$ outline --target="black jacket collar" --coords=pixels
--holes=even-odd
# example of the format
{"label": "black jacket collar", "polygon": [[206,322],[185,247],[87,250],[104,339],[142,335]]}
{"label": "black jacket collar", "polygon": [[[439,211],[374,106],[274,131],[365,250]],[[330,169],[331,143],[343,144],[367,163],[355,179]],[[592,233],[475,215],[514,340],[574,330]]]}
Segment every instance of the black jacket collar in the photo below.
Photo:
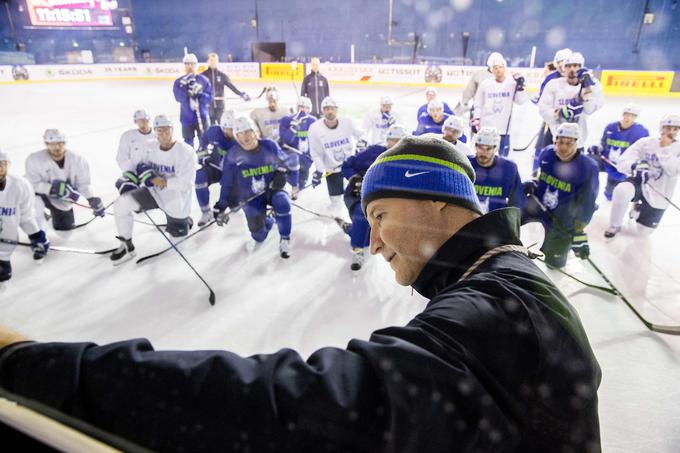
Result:
{"label": "black jacket collar", "polygon": [[519,239],[520,211],[516,208],[505,208],[503,209],[495,210],[470,222],[453,235],[449,240],[445,242],[426,265],[412,286],[416,291],[425,297],[431,299],[448,286],[456,282],[475,261],[486,252],[498,246],[507,244],[522,245]]}

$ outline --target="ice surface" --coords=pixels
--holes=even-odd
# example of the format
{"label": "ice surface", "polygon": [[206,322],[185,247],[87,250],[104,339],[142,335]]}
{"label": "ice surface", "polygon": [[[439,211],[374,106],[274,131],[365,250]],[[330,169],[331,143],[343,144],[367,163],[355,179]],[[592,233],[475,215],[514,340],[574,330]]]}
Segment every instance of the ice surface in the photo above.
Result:
{"label": "ice surface", "polygon": [[[35,264],[26,249],[18,249],[13,256],[14,278],[0,293],[0,321],[38,340],[110,342],[135,337],[148,337],[158,349],[227,349],[246,355],[292,347],[305,356],[321,346],[344,347],[351,338],[367,338],[372,330],[406,322],[424,307],[425,299],[394,283],[391,269],[378,257],[370,258],[360,273],[350,271],[351,253],[348,239],[334,223],[293,208],[292,259],[282,261],[278,256],[278,235],[275,229],[263,245],[254,249],[241,213],[224,228],[213,226],[179,247],[217,293],[217,306],[209,307],[207,290],[173,251],[138,266],[132,261],[114,269],[107,257],[51,252],[43,264]],[[604,373],[599,395],[603,442],[605,452],[678,452],[680,445],[680,338],[648,332],[628,308],[615,297],[589,289],[553,271],[548,271],[578,310]],[[136,108],[145,108],[153,115],[165,112],[177,121],[179,109],[171,93],[171,82],[125,81],[0,85],[0,147],[11,154],[11,173],[23,174],[26,155],[41,148],[41,134],[46,127],[60,127],[68,136],[68,148],[89,158],[96,193],[108,204],[117,194],[113,184],[119,173],[114,157],[121,132],[133,127],[131,116]],[[680,324],[680,248],[675,235],[680,234],[680,213],[669,207],[658,229],[650,238],[635,238],[631,223],[614,239],[607,242],[601,237],[608,220],[609,203],[600,196],[600,207],[588,229],[593,259],[646,318],[661,324]],[[368,108],[376,108],[382,94],[394,95],[396,108],[409,128],[415,127],[415,110],[425,102],[422,87],[382,87],[333,84],[331,92],[340,105],[340,113],[360,121]],[[590,144],[598,141],[605,124],[618,118],[624,105],[631,100],[642,105],[640,120],[655,135],[661,115],[678,109],[677,100],[607,97],[606,107],[589,118]],[[70,233],[47,232],[53,244],[100,250],[117,246],[113,216],[108,216]],[[539,128],[539,116],[533,103],[514,108],[513,146],[525,146]],[[166,242],[153,227],[136,222],[134,240],[139,257],[166,247]],[[326,188],[303,190],[298,203],[313,210],[330,212]],[[572,257],[565,270],[585,280],[605,284],[587,263]],[[510,155],[519,165],[524,178],[529,176],[531,149]],[[291,83],[281,83],[282,104],[293,105],[296,98]],[[461,90],[441,89],[439,97],[454,106]],[[232,106],[242,113],[265,103],[261,100],[248,103],[231,101]],[[239,84],[252,95],[259,92],[263,84]],[[89,219],[89,209],[76,208],[77,221]],[[526,230],[527,239],[541,235],[534,229]],[[193,212],[195,220],[200,214],[196,205]]]}

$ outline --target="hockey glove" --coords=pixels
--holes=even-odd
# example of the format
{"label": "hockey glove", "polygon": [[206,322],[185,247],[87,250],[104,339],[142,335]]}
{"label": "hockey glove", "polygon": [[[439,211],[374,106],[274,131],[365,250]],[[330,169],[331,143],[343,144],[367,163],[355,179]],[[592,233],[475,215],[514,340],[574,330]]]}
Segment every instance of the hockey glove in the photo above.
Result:
{"label": "hockey glove", "polygon": [[198,150],[197,153],[197,160],[199,165],[204,166],[209,162],[206,161],[210,160],[212,148],[214,146],[211,144],[212,145],[208,145],[208,149],[204,149],[204,148]]}
{"label": "hockey glove", "polygon": [[362,152],[368,147],[368,144],[366,140],[362,139],[360,140],[358,140],[356,144],[356,149],[357,153]]}
{"label": "hockey glove", "polygon": [[583,104],[573,98],[567,105],[562,106],[559,110],[559,116],[569,122],[576,122],[583,111]]}
{"label": "hockey glove", "polygon": [[525,90],[525,78],[518,74],[514,76],[514,79],[516,83],[516,91],[520,92]]}
{"label": "hockey glove", "polygon": [[298,186],[293,186],[291,192],[291,199],[293,200],[297,200],[299,195],[300,189]]}
{"label": "hockey glove", "polygon": [[523,191],[526,196],[529,197],[533,195],[538,185],[538,181],[533,179],[532,180],[526,181],[523,184]]}
{"label": "hockey glove", "polygon": [[60,180],[56,180],[52,182],[49,194],[51,196],[62,200],[76,202],[79,198],[80,194],[68,183]]}
{"label": "hockey glove", "polygon": [[602,156],[602,152],[603,150],[601,145],[591,145],[587,150],[588,155],[595,157],[599,157]]}
{"label": "hockey glove", "polygon": [[396,123],[396,117],[390,114],[388,119],[387,120],[387,124],[388,128]]}
{"label": "hockey glove", "polygon": [[30,240],[34,260],[39,260],[43,259],[46,255],[49,249],[50,244],[46,237],[45,232],[41,230],[28,236]]}
{"label": "hockey glove", "polygon": [[348,188],[351,195],[355,197],[361,197],[361,191],[363,178],[361,175],[355,174],[348,181]]}
{"label": "hockey glove", "polygon": [[192,75],[188,75],[186,76],[181,78],[179,83],[180,87],[186,87],[191,86],[191,85],[196,83],[195,78],[196,77]]}
{"label": "hockey glove", "polygon": [[295,135],[297,135],[299,128],[300,120],[298,119],[292,119],[290,123],[290,127],[289,128],[291,132]]}
{"label": "hockey glove", "polygon": [[[118,190],[120,195],[122,195],[130,191],[137,189],[139,186],[128,178],[122,177],[116,181],[115,185]],[[136,176],[135,179],[136,181]]]}
{"label": "hockey glove", "polygon": [[87,199],[90,206],[93,210],[93,214],[96,216],[103,217],[105,216],[105,208],[103,204],[101,199],[98,197],[92,197]]}
{"label": "hockey glove", "polygon": [[642,160],[632,165],[634,179],[637,184],[642,185],[647,183],[649,179],[649,175],[650,167],[646,160]]}
{"label": "hockey glove", "polygon": [[139,185],[141,187],[152,187],[153,185],[152,180],[157,176],[150,165],[145,163],[141,163],[137,166],[137,170]]}
{"label": "hockey glove", "polygon": [[313,189],[314,188],[315,188],[321,184],[322,173],[319,171],[315,171],[313,174],[311,184]]}
{"label": "hockey glove", "polygon": [[246,93],[245,92],[241,92],[240,96],[242,99],[243,100],[247,102],[251,100],[250,96]]}
{"label": "hockey glove", "polygon": [[188,90],[189,95],[194,98],[198,97],[203,91],[203,87],[200,83],[195,82],[191,84],[190,83]]}
{"label": "hockey glove", "polygon": [[588,88],[594,86],[595,84],[592,78],[591,73],[588,69],[584,68],[582,68],[577,71],[577,77],[579,82],[583,88]]}
{"label": "hockey glove", "polygon": [[225,210],[221,209],[216,205],[213,209],[213,216],[217,225],[221,227],[222,226],[226,225],[229,221],[229,216],[227,212]]}
{"label": "hockey glove", "polygon": [[586,259],[590,256],[590,251],[587,236],[585,232],[578,232],[574,234],[572,240],[572,244],[571,248],[575,255],[581,259]]}
{"label": "hockey glove", "polygon": [[0,282],[2,282],[10,280],[12,275],[12,269],[10,261],[8,261],[0,260]]}
{"label": "hockey glove", "polygon": [[469,123],[472,133],[475,134],[478,132],[480,125],[480,119],[478,118],[472,118]]}

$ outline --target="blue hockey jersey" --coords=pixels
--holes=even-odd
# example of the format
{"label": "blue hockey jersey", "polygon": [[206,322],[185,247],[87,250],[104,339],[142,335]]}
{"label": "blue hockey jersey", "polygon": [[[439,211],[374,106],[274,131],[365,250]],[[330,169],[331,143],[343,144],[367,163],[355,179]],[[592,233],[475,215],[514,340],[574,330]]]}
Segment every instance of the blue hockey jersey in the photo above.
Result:
{"label": "blue hockey jersey", "polygon": [[[417,114],[417,119],[420,123],[420,119],[426,116],[429,116],[428,109],[428,103],[426,103],[419,108]],[[453,111],[446,102],[442,102],[443,106],[443,112],[446,114],[451,115],[455,113]]]}
{"label": "blue hockey jersey", "polygon": [[198,124],[196,113],[191,106],[188,81],[193,77],[195,82],[203,86],[203,91],[197,96],[202,117],[207,117],[210,103],[212,99],[212,88],[209,80],[201,74],[196,75],[185,75],[175,80],[173,87],[173,91],[176,101],[180,103],[180,122],[184,125],[191,125]]}
{"label": "blue hockey jersey", "polygon": [[[598,169],[594,161],[578,151],[574,158],[567,162],[560,161],[556,154],[554,145],[549,145],[542,150],[539,157],[538,186],[535,191],[536,196],[562,226],[572,232],[579,230],[589,223],[596,208],[595,202],[599,188]],[[551,216],[547,215],[543,220],[546,225],[553,224]]]}
{"label": "blue hockey jersey", "polygon": [[509,206],[522,208],[526,199],[524,193],[521,179],[516,164],[512,161],[501,156],[495,156],[494,161],[491,167],[483,167],[477,163],[476,156],[468,156],[469,159],[475,171],[476,178],[474,183],[475,189],[484,213]]}
{"label": "blue hockey jersey", "polygon": [[537,103],[540,98],[545,87],[549,81],[563,76],[556,70],[548,74],[545,78],[541,84],[538,96],[532,102]]}
{"label": "blue hockey jersey", "polygon": [[276,142],[268,139],[260,139],[258,148],[252,151],[246,151],[236,142],[223,161],[223,171],[220,183],[221,185],[220,198],[217,205],[220,209],[226,209],[232,190],[237,190],[239,202],[243,202],[255,194],[263,193],[269,188],[277,170],[287,173],[290,180],[298,181],[298,170],[291,170],[292,166],[289,157],[282,151]]}
{"label": "blue hockey jersey", "polygon": [[[443,118],[440,122],[435,122],[431,115],[427,114],[427,116],[419,118],[417,129],[413,133],[413,135],[419,136],[427,133],[442,134],[443,132],[442,128],[444,123],[449,116],[454,115],[453,113],[450,114],[444,113]],[[463,132],[459,138],[460,142],[467,143],[467,138]]]}
{"label": "blue hockey jersey", "polygon": [[236,141],[225,136],[221,126],[217,125],[214,125],[209,127],[201,137],[200,140],[200,149],[209,151],[209,157],[206,163],[216,168],[221,169],[223,159],[227,152],[236,142]]}
{"label": "blue hockey jersey", "polygon": [[[602,151],[602,156],[606,158],[613,163],[616,164],[621,156],[626,150],[631,145],[641,138],[649,136],[649,132],[642,124],[634,123],[629,129],[622,129],[618,120],[607,125],[603,133],[601,141]],[[617,171],[616,168],[605,161],[603,163],[604,169],[607,173],[610,180],[617,182],[623,181],[628,176]]]}
{"label": "blue hockey jersey", "polygon": [[[304,112],[296,112],[298,113],[281,118],[279,125],[279,136],[282,145],[287,145],[300,151],[308,154],[309,150],[307,141],[309,127],[316,121],[316,118]],[[291,125],[297,122],[297,128],[295,128]]]}
{"label": "blue hockey jersey", "polygon": [[376,160],[378,156],[387,150],[386,146],[376,144],[368,147],[364,150],[346,159],[342,165],[341,171],[344,178],[348,179],[357,174],[363,177],[370,166]]}

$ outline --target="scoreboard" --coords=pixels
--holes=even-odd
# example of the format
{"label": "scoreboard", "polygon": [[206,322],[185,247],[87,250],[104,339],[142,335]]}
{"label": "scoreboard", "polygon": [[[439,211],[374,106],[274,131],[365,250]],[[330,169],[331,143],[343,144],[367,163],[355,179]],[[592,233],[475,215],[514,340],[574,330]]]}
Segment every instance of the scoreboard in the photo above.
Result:
{"label": "scoreboard", "polygon": [[82,1],[70,0],[26,0],[27,8],[29,13],[31,24],[35,27],[109,27],[113,26],[112,11],[119,7],[117,1],[97,0]]}

